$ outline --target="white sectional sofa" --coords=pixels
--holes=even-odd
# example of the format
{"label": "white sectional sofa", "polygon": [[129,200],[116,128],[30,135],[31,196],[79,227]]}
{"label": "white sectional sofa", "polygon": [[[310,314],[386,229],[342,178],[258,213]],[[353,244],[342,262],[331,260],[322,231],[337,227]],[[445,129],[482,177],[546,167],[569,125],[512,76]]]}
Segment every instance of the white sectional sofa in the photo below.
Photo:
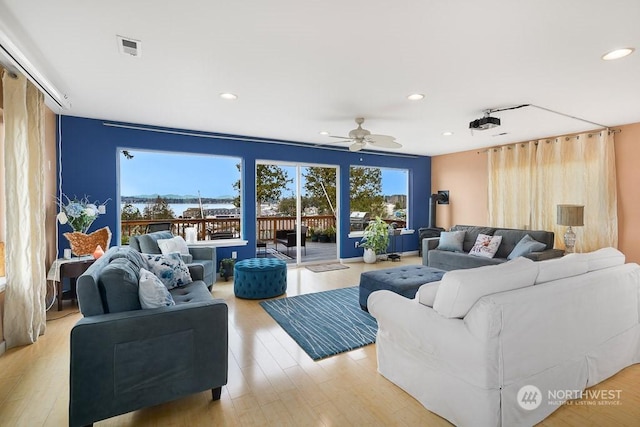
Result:
{"label": "white sectional sofa", "polygon": [[460,426],[528,426],[539,422],[561,406],[557,396],[576,396],[584,389],[600,382],[628,366],[640,362],[640,266],[634,263],[625,264],[624,255],[611,247],[587,254],[572,254],[559,259],[537,262],[522,257],[499,265],[447,272],[440,281],[423,285],[412,300],[388,291],[375,291],[368,297],[368,309],[378,322],[377,345],[378,369],[381,374],[413,396],[428,409]]}

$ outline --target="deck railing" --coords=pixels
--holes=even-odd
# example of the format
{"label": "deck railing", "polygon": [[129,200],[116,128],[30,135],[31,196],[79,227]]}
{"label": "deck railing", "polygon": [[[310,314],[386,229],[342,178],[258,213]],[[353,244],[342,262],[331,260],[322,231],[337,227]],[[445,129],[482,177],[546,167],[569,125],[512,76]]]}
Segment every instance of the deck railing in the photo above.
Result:
{"label": "deck railing", "polygon": [[[121,228],[122,244],[128,243],[130,236],[144,234],[148,225],[171,222],[171,233],[185,237],[185,229],[189,227],[195,228],[199,240],[215,239],[219,235],[241,237],[241,227],[240,218],[216,218],[194,219],[174,218],[176,219],[150,220],[121,220]],[[296,217],[258,217],[257,225],[258,240],[273,241],[278,230],[295,230]],[[302,216],[302,224],[315,229],[325,229],[336,226],[334,216]]]}
{"label": "deck railing", "polygon": [[[171,233],[185,237],[185,229],[189,227],[195,228],[199,240],[206,240],[215,239],[219,236],[240,238],[241,234],[241,225],[240,218],[215,218],[195,219],[175,218],[177,219],[153,220],[121,220],[121,228],[122,244],[128,243],[130,236],[144,234],[148,225],[171,222]],[[257,234],[258,240],[267,241],[274,241],[277,230],[294,230],[296,225],[296,217],[257,217]],[[302,216],[302,224],[315,230],[325,230],[336,227],[335,218],[331,215],[321,215],[317,216]],[[399,228],[405,227],[405,221],[384,220],[389,223],[396,222]]]}

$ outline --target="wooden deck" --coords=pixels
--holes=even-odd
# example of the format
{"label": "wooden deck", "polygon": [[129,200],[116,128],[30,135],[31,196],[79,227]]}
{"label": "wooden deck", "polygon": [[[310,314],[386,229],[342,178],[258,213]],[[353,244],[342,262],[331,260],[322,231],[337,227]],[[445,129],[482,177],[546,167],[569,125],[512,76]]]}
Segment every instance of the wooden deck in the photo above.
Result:
{"label": "wooden deck", "polygon": [[[304,247],[302,248],[301,257],[301,263],[310,263],[326,261],[338,261],[337,244],[335,243],[325,243],[306,241],[306,252]],[[267,242],[267,256],[283,259],[290,264],[296,264],[296,248],[294,247],[289,248],[288,255],[289,259],[284,259],[287,255],[287,249],[283,244],[278,244],[277,247],[278,254],[273,253],[276,249],[276,245],[271,242]]]}

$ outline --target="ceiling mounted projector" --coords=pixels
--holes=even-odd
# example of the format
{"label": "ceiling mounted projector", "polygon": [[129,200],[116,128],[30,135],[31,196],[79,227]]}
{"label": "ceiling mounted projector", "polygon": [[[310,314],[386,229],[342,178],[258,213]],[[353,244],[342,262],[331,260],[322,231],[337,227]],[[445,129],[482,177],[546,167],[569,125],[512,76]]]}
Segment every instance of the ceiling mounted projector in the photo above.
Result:
{"label": "ceiling mounted projector", "polygon": [[485,130],[500,126],[501,123],[499,118],[493,117],[486,115],[485,117],[469,122],[469,128],[479,130]]}

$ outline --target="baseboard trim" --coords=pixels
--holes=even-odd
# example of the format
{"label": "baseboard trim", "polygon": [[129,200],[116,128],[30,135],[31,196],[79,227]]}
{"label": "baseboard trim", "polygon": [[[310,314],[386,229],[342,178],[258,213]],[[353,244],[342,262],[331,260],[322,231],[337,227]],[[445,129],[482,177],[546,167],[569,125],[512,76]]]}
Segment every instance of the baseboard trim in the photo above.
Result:
{"label": "baseboard trim", "polygon": [[6,349],[6,341],[3,340],[0,344],[0,356],[5,353]]}

